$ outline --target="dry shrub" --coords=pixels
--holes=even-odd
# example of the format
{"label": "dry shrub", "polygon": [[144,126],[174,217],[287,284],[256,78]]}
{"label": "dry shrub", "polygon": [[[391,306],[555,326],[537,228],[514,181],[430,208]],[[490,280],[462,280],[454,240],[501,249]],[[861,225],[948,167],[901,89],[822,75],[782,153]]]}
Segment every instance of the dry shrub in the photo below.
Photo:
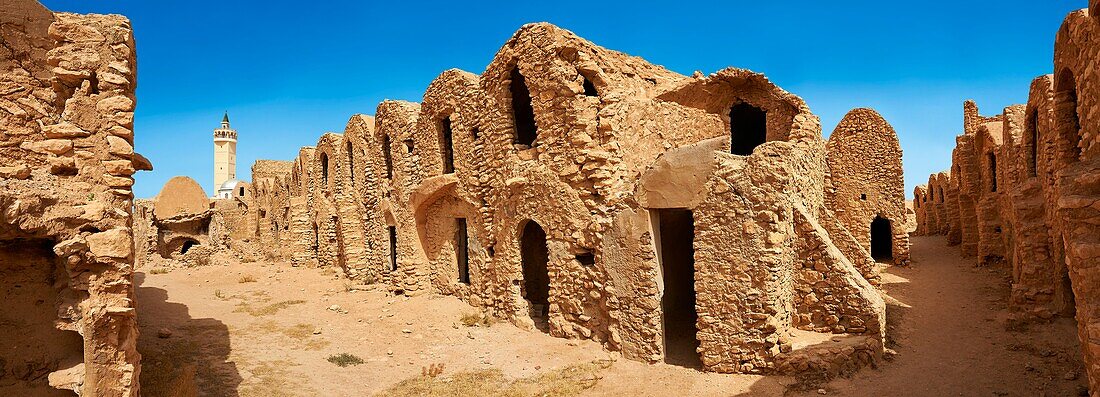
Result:
{"label": "dry shrub", "polygon": [[357,365],[365,363],[365,361],[359,357],[348,353],[340,353],[340,354],[329,356],[326,360],[340,367],[346,367],[350,365]]}
{"label": "dry shrub", "polygon": [[472,313],[464,313],[460,319],[460,322],[467,327],[475,327],[480,326],[489,327],[497,322],[494,317],[478,312],[474,312]]}
{"label": "dry shrub", "polygon": [[257,281],[255,277],[251,275],[242,275],[238,280],[239,283],[246,283],[255,282]]}

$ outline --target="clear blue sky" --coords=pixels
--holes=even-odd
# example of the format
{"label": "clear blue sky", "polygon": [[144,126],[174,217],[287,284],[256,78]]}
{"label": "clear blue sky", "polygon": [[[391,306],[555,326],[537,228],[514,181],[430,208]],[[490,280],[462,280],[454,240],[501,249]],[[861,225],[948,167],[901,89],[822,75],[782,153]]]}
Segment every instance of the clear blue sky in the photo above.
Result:
{"label": "clear blue sky", "polygon": [[975,98],[985,115],[999,113],[1005,106],[1025,102],[1031,78],[1051,72],[1054,35],[1068,11],[1087,7],[1087,0],[1009,0],[898,2],[869,1],[699,2],[622,2],[599,4],[593,1],[442,3],[414,1],[368,2],[364,1],[42,0],[47,7],[59,11],[125,14],[133,21],[138,49],[138,105],[135,120],[137,150],[152,160],[156,171],[137,174],[136,196],[151,198],[172,175],[191,175],[212,195],[212,132],[227,109],[238,134],[238,178],[249,181],[251,164],[257,159],[292,160],[300,146],[313,145],[325,131],[341,131],[352,113],[372,114],[381,99],[420,100],[424,88],[442,71],[455,67],[479,74],[510,35],[525,22],[552,22],[607,48],[636,55],[685,75],[697,70],[709,73],[731,65],[764,73],[782,87],[804,98],[821,119],[826,137],[851,107],[873,107],[897,129],[904,152],[907,195],[931,173],[948,168],[955,135],[961,132],[962,100]]}

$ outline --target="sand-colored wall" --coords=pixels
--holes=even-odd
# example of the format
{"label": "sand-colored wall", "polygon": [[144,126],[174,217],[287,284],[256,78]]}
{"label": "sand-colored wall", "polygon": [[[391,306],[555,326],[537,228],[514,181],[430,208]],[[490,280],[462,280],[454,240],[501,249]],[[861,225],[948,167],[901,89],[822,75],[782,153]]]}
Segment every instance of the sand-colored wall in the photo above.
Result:
{"label": "sand-colored wall", "polygon": [[[32,307],[19,306],[31,293],[48,302],[42,330],[34,335],[9,333],[10,328],[0,324],[0,339],[30,343],[33,349],[0,358],[6,365],[0,369],[0,395],[35,395],[51,388],[72,390],[84,396],[138,396],[139,355],[136,350],[137,327],[133,296],[134,239],[131,227],[133,174],[140,169],[151,169],[149,162],[134,152],[133,115],[136,83],[134,43],[130,22],[121,16],[54,14],[33,0],[12,0],[0,8],[0,102],[0,193],[0,210],[5,214],[0,226],[0,261],[8,269],[22,269],[0,284],[27,283],[22,291],[0,286],[0,295],[6,304],[0,316],[36,318]],[[33,376],[21,376],[26,368],[34,368]],[[56,282],[46,283],[41,276],[57,277]]]}

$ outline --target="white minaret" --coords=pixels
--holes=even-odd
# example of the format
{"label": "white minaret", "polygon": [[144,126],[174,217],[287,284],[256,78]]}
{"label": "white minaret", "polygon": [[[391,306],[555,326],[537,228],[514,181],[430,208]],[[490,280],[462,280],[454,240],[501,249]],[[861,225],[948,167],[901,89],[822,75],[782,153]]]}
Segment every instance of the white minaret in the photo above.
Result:
{"label": "white minaret", "polygon": [[221,123],[221,127],[214,130],[214,187],[213,191],[216,195],[222,184],[228,181],[236,179],[236,155],[237,133],[235,130],[230,128],[230,124],[227,112],[226,112]]}

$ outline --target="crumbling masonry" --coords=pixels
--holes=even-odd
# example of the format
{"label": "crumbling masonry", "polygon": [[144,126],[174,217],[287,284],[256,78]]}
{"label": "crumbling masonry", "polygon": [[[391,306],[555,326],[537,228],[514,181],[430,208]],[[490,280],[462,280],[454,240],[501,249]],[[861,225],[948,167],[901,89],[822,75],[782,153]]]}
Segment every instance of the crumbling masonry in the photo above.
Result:
{"label": "crumbling masonry", "polygon": [[964,107],[964,133],[957,137],[951,169],[931,176],[927,185],[915,188],[913,204],[918,220],[917,234],[946,235],[950,244],[958,244],[965,255],[976,256],[980,264],[1008,263],[1012,270],[1012,305],[1021,320],[1044,320],[1060,315],[1076,317],[1092,391],[1100,389],[1100,258],[1100,108],[1100,0],[1091,0],[1089,9],[1073,12],[1065,19],[1055,39],[1054,74],[1037,77],[1031,84],[1027,104],[1008,107],[997,117],[980,117],[976,104],[968,101]]}
{"label": "crumbling masonry", "polygon": [[[497,317],[559,337],[594,339],[634,360],[670,362],[714,371],[751,373],[849,369],[868,364],[881,353],[886,309],[876,287],[878,261],[907,264],[908,250],[900,149],[894,130],[872,109],[854,109],[826,143],[818,120],[801,99],[775,86],[762,75],[738,68],[687,77],[627,55],[601,48],[563,29],[544,23],[523,26],[501,49],[482,74],[446,70],[428,86],[421,103],[384,101],[371,116],[353,115],[342,134],[327,133],[290,162],[260,161],[254,167],[251,239],[265,256],[297,265],[326,267],[361,283],[379,282],[402,294],[438,293],[455,295]],[[848,335],[833,341],[807,346],[812,333]]]}
{"label": "crumbling masonry", "polygon": [[91,396],[138,396],[139,355],[136,350],[137,332],[133,288],[134,242],[131,228],[132,188],[134,171],[152,169],[148,161],[134,152],[132,130],[135,81],[134,43],[130,23],[122,16],[52,13],[33,0],[6,0],[0,10],[0,266],[0,341],[0,396],[72,395]]}

